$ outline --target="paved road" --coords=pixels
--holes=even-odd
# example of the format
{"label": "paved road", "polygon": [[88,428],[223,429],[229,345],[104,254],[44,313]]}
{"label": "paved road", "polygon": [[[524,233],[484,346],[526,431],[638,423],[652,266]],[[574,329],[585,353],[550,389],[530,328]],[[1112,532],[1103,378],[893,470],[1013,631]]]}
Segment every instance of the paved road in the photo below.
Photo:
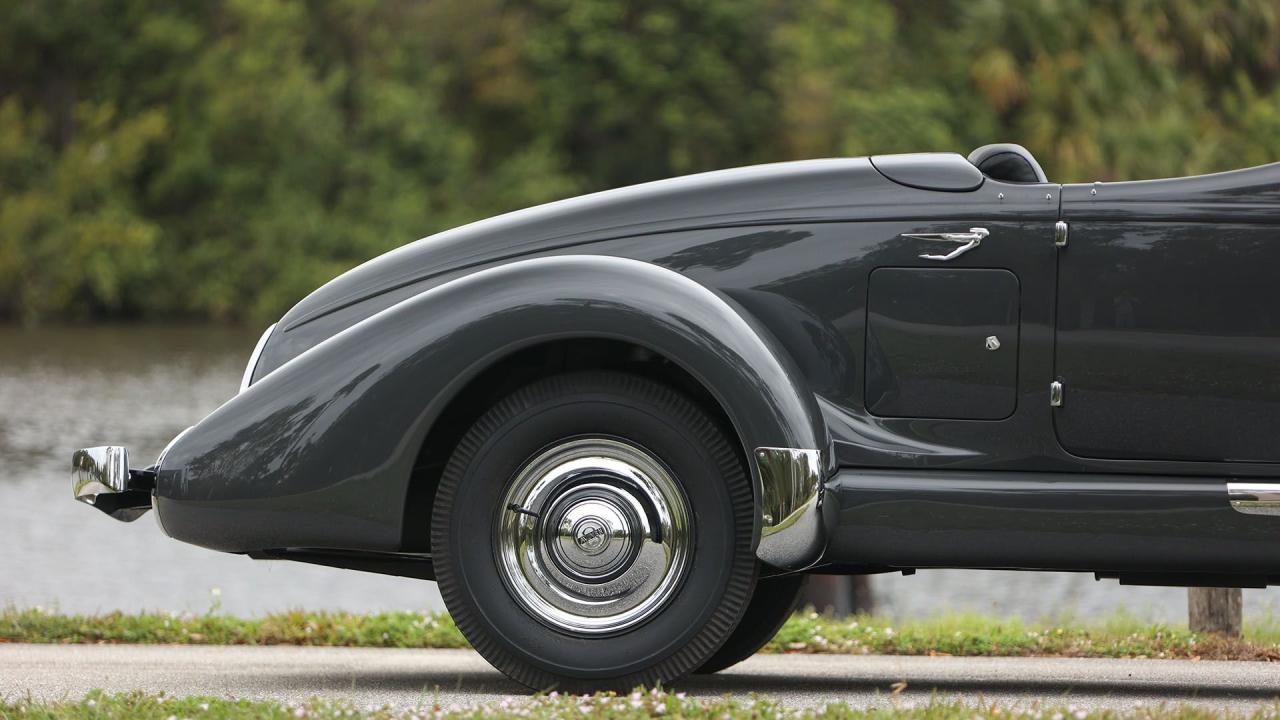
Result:
{"label": "paved road", "polygon": [[[92,688],[302,701],[315,696],[344,697],[362,705],[390,704],[402,708],[437,702],[450,706],[478,704],[524,693],[522,689],[496,672],[472,651],[339,648],[34,645],[0,644],[0,694],[10,697],[26,694],[47,699],[76,699]],[[940,697],[992,701],[1025,707],[1038,700],[1081,707],[1131,708],[1137,703],[1185,702],[1244,710],[1275,702],[1280,693],[1280,664],[1255,662],[1204,662],[1161,660],[761,655],[718,675],[687,680],[678,687],[694,696],[763,693],[795,706],[821,706],[839,699],[861,705],[889,705],[894,683],[908,682],[901,699],[924,703],[935,693]]]}

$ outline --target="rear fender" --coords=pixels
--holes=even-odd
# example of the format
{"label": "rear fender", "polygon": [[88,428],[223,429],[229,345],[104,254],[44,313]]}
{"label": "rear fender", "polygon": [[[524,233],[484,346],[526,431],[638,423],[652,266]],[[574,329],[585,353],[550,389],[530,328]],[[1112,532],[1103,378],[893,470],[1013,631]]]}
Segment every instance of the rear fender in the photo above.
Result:
{"label": "rear fender", "polygon": [[610,338],[641,345],[680,365],[706,387],[727,413],[749,458],[761,513],[759,556],[778,567],[797,567],[815,561],[825,541],[816,518],[830,454],[828,437],[815,399],[790,360],[765,329],[730,300],[673,271],[636,260],[599,256],[565,256],[526,260],[484,270],[431,289],[387,309],[322,342],[261,379],[200,422],[169,448],[157,472],[157,513],[167,534],[188,542],[232,552],[289,547],[332,547],[374,550],[398,550],[407,487],[415,457],[433,422],[468,381],[500,359],[524,347],[565,338]]}

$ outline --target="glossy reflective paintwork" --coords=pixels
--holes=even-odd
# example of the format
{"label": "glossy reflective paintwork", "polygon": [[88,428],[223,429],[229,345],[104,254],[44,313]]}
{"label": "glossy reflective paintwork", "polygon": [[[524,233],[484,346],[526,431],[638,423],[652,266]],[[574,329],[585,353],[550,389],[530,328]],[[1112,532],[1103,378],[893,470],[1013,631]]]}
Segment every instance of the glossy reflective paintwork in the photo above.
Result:
{"label": "glossy reflective paintwork", "polygon": [[565,247],[603,239],[705,227],[746,226],[765,224],[822,222],[844,218],[848,198],[875,172],[866,158],[815,160],[754,166],[699,174],[588,195],[510,213],[431,236],[384,254],[317,290],[283,317],[282,325],[286,330],[366,297],[452,270],[557,247]]}
{"label": "glossy reflective paintwork", "polygon": [[1064,405],[1055,417],[1059,439],[1069,451],[1084,457],[1280,463],[1280,205],[1280,167],[1270,166],[1241,172],[1163,181],[1069,186],[1064,194],[1063,217],[1070,225],[1070,240],[1060,257],[1056,371],[1064,383]]}
{"label": "glossy reflective paintwork", "polygon": [[799,372],[764,330],[710,290],[677,273],[644,262],[600,256],[569,256],[522,261],[479,272],[427,291],[333,337],[265,377],[207,417],[170,448],[157,474],[157,510],[166,533],[188,542],[229,551],[285,547],[332,547],[391,550],[398,546],[402,509],[411,467],[431,423],[455,392],[494,360],[520,348],[564,337],[626,338],[678,363],[714,391],[746,446],[824,448],[829,444],[814,397],[804,389]]}
{"label": "glossy reflective paintwork", "polygon": [[1101,475],[1005,472],[1001,473],[844,469],[828,483],[828,490],[840,507],[838,526],[834,529],[827,556],[872,567],[957,567],[1067,570],[1142,575],[1166,573],[1262,576],[1277,576],[1275,519],[1241,514],[1224,502],[1226,484],[1221,480],[1169,476]]}
{"label": "glossy reflective paintwork", "polygon": [[916,153],[874,156],[870,160],[878,171],[887,178],[904,186],[926,190],[965,192],[976,190],[984,183],[985,178],[978,168],[956,153]]}
{"label": "glossy reflective paintwork", "polygon": [[[318,546],[351,549],[398,550],[405,490],[414,456],[444,406],[467,382],[512,350],[542,340],[579,336],[627,339],[666,354],[694,374],[728,410],[747,452],[758,446],[823,450],[830,465],[919,472],[943,487],[958,471],[1048,473],[1098,479],[1153,475],[1150,488],[1166,487],[1165,477],[1199,484],[1229,512],[1222,477],[1270,477],[1276,466],[1224,452],[1182,462],[1162,453],[1102,452],[1075,437],[1078,391],[1128,392],[1148,381],[1139,351],[1119,375],[1092,367],[1085,337],[1066,324],[1055,340],[1055,321],[1094,288],[1066,282],[1074,251],[1099,283],[1134,256],[1128,240],[1090,245],[1090,222],[1123,239],[1148,230],[1114,229],[1132,221],[1162,227],[1208,222],[1257,247],[1276,221],[1277,166],[1175,181],[1105,185],[1008,184],[986,179],[969,191],[919,189],[890,180],[865,158],[787,164],[680,179],[554,204],[433,236],[355,269],[314,293],[284,317],[264,349],[251,386],[177,442],[160,468],[157,507],[166,530],[182,539],[228,550]],[[1017,313],[996,331],[984,316],[967,325],[942,307],[932,324],[930,298],[913,298],[912,331],[922,338],[1010,333],[983,374],[998,399],[972,393],[972,379],[940,371],[930,378],[940,396],[993,400],[982,412],[923,406],[891,416],[867,392],[878,350],[869,340],[868,301],[877,269],[994,273],[1017,280],[997,291],[1016,294]],[[1097,533],[1100,522],[1115,522],[1117,537],[1186,519],[1134,500],[1113,513],[1085,485],[1049,496],[1067,513],[1096,511],[1095,517],[1055,529],[1063,545]],[[939,251],[939,244],[906,235],[965,231],[976,226],[990,231],[978,248],[944,263],[919,257]],[[975,287],[946,300],[950,304],[989,304],[991,288]],[[828,560],[855,562],[858,543],[838,541],[828,551]],[[1066,387],[1064,408],[1049,407],[1048,384],[1061,376]],[[1067,248],[1054,246],[1054,227],[1062,212],[1072,224]],[[1163,280],[1147,275],[1134,286],[1159,302]],[[1222,326],[1230,337],[1262,315],[1243,313]],[[1219,272],[1240,261],[1230,252],[1205,262]],[[1220,322],[1221,307],[1183,321]],[[1257,336],[1276,337],[1265,319],[1252,326]],[[1213,533],[1231,532],[1232,525],[1214,514]],[[949,178],[953,162],[940,163],[937,176]],[[1207,360],[1191,369],[1212,380]],[[965,362],[981,364],[985,350]],[[960,180],[935,180],[956,189]]]}
{"label": "glossy reflective paintwork", "polygon": [[[784,341],[818,397],[841,465],[979,467],[1006,462],[1045,463],[1045,437],[1052,437],[1052,422],[1045,398],[1052,365],[1052,316],[1055,252],[1051,237],[1057,214],[1056,187],[989,185],[973,194],[909,191],[887,184],[886,195],[929,196],[931,204],[892,210],[914,215],[912,219],[823,224],[772,230],[683,233],[604,244],[601,249],[663,264],[728,293]],[[995,429],[990,421],[876,417],[866,409],[864,366],[867,355],[867,299],[872,271],[880,267],[946,269],[1001,268],[1020,278],[1021,338],[1010,350],[1018,358],[1017,409]],[[944,264],[918,258],[932,248],[929,242],[902,237],[903,233],[937,232],[971,227],[980,216],[991,233],[979,249]],[[719,257],[723,249],[752,246],[754,252]],[[942,322],[937,333],[955,332],[955,326]],[[884,213],[885,208],[866,208],[867,214]]]}
{"label": "glossy reflective paintwork", "polygon": [[870,274],[865,375],[866,409],[877,416],[996,420],[1010,416],[1016,407],[1019,288],[1017,277],[1005,269],[877,268]]}

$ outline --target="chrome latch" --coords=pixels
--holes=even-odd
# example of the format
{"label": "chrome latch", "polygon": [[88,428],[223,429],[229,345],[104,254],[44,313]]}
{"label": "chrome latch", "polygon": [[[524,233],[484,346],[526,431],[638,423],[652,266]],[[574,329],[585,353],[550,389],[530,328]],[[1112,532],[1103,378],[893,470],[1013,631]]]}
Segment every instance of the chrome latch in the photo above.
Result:
{"label": "chrome latch", "polygon": [[1068,240],[1068,235],[1069,227],[1067,222],[1059,220],[1055,225],[1054,242],[1057,247],[1063,247],[1067,246]]}
{"label": "chrome latch", "polygon": [[1063,404],[1063,396],[1064,388],[1062,383],[1058,381],[1053,381],[1050,385],[1050,407],[1061,407]]}

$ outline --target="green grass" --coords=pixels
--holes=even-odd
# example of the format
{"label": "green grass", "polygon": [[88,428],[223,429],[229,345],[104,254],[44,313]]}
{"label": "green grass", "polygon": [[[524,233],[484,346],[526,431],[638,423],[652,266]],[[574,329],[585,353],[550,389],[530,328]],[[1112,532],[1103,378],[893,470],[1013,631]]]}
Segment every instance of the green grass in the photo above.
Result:
{"label": "green grass", "polygon": [[1121,613],[1101,622],[1087,623],[1071,620],[1041,623],[1025,623],[1021,620],[958,614],[929,619],[898,622],[872,616],[858,616],[842,620],[811,613],[795,614],[763,651],[766,652],[850,653],[918,655],[997,656],[1047,655],[1085,657],[1123,657],[1280,660],[1280,624],[1270,617],[1247,623],[1243,640],[1192,633],[1184,626],[1151,624]]}
{"label": "green grass", "polygon": [[211,613],[203,615],[152,613],[128,614],[117,612],[93,616],[66,615],[38,610],[10,610],[0,612],[0,642],[55,643],[122,643],[155,644],[356,646],[366,647],[465,648],[468,644],[446,613],[418,613],[404,612],[364,614],[294,611],[251,619]]}
{"label": "green grass", "polygon": [[[1123,657],[1280,660],[1280,622],[1268,617],[1247,622],[1243,640],[1190,633],[1185,627],[1146,623],[1122,614],[1094,624],[1071,620],[1037,623],[972,615],[953,615],[932,619],[897,622],[882,617],[866,616],[838,619],[812,613],[795,614],[762,652],[783,653],[793,652],[858,654]],[[53,643],[118,643],[236,645],[294,645],[435,648],[464,648],[468,645],[447,614],[402,612],[369,614],[294,611],[251,620],[219,614],[187,615],[155,613],[78,616],[43,611],[10,609],[0,612],[0,642]]]}
{"label": "green grass", "polygon": [[0,700],[0,719],[67,719],[104,720],[109,718],[230,720],[244,718],[291,719],[295,718],[405,720],[424,718],[459,720],[497,719],[548,720],[592,718],[623,720],[654,718],[683,718],[687,720],[768,720],[774,718],[830,718],[844,720],[1131,720],[1269,720],[1280,717],[1280,704],[1264,704],[1249,713],[1204,710],[1183,705],[1139,706],[1123,711],[1084,711],[1068,705],[1031,705],[1010,707],[988,704],[969,705],[935,700],[926,703],[896,702],[891,707],[866,709],[840,703],[821,710],[791,710],[772,700],[755,697],[744,699],[689,699],[682,694],[655,690],[640,690],[622,695],[607,693],[585,696],[551,694],[510,700],[452,711],[428,704],[414,709],[362,708],[340,701],[314,700],[299,704],[195,697],[178,698],[138,693],[112,695],[94,691],[79,701],[44,702],[29,700]]}

